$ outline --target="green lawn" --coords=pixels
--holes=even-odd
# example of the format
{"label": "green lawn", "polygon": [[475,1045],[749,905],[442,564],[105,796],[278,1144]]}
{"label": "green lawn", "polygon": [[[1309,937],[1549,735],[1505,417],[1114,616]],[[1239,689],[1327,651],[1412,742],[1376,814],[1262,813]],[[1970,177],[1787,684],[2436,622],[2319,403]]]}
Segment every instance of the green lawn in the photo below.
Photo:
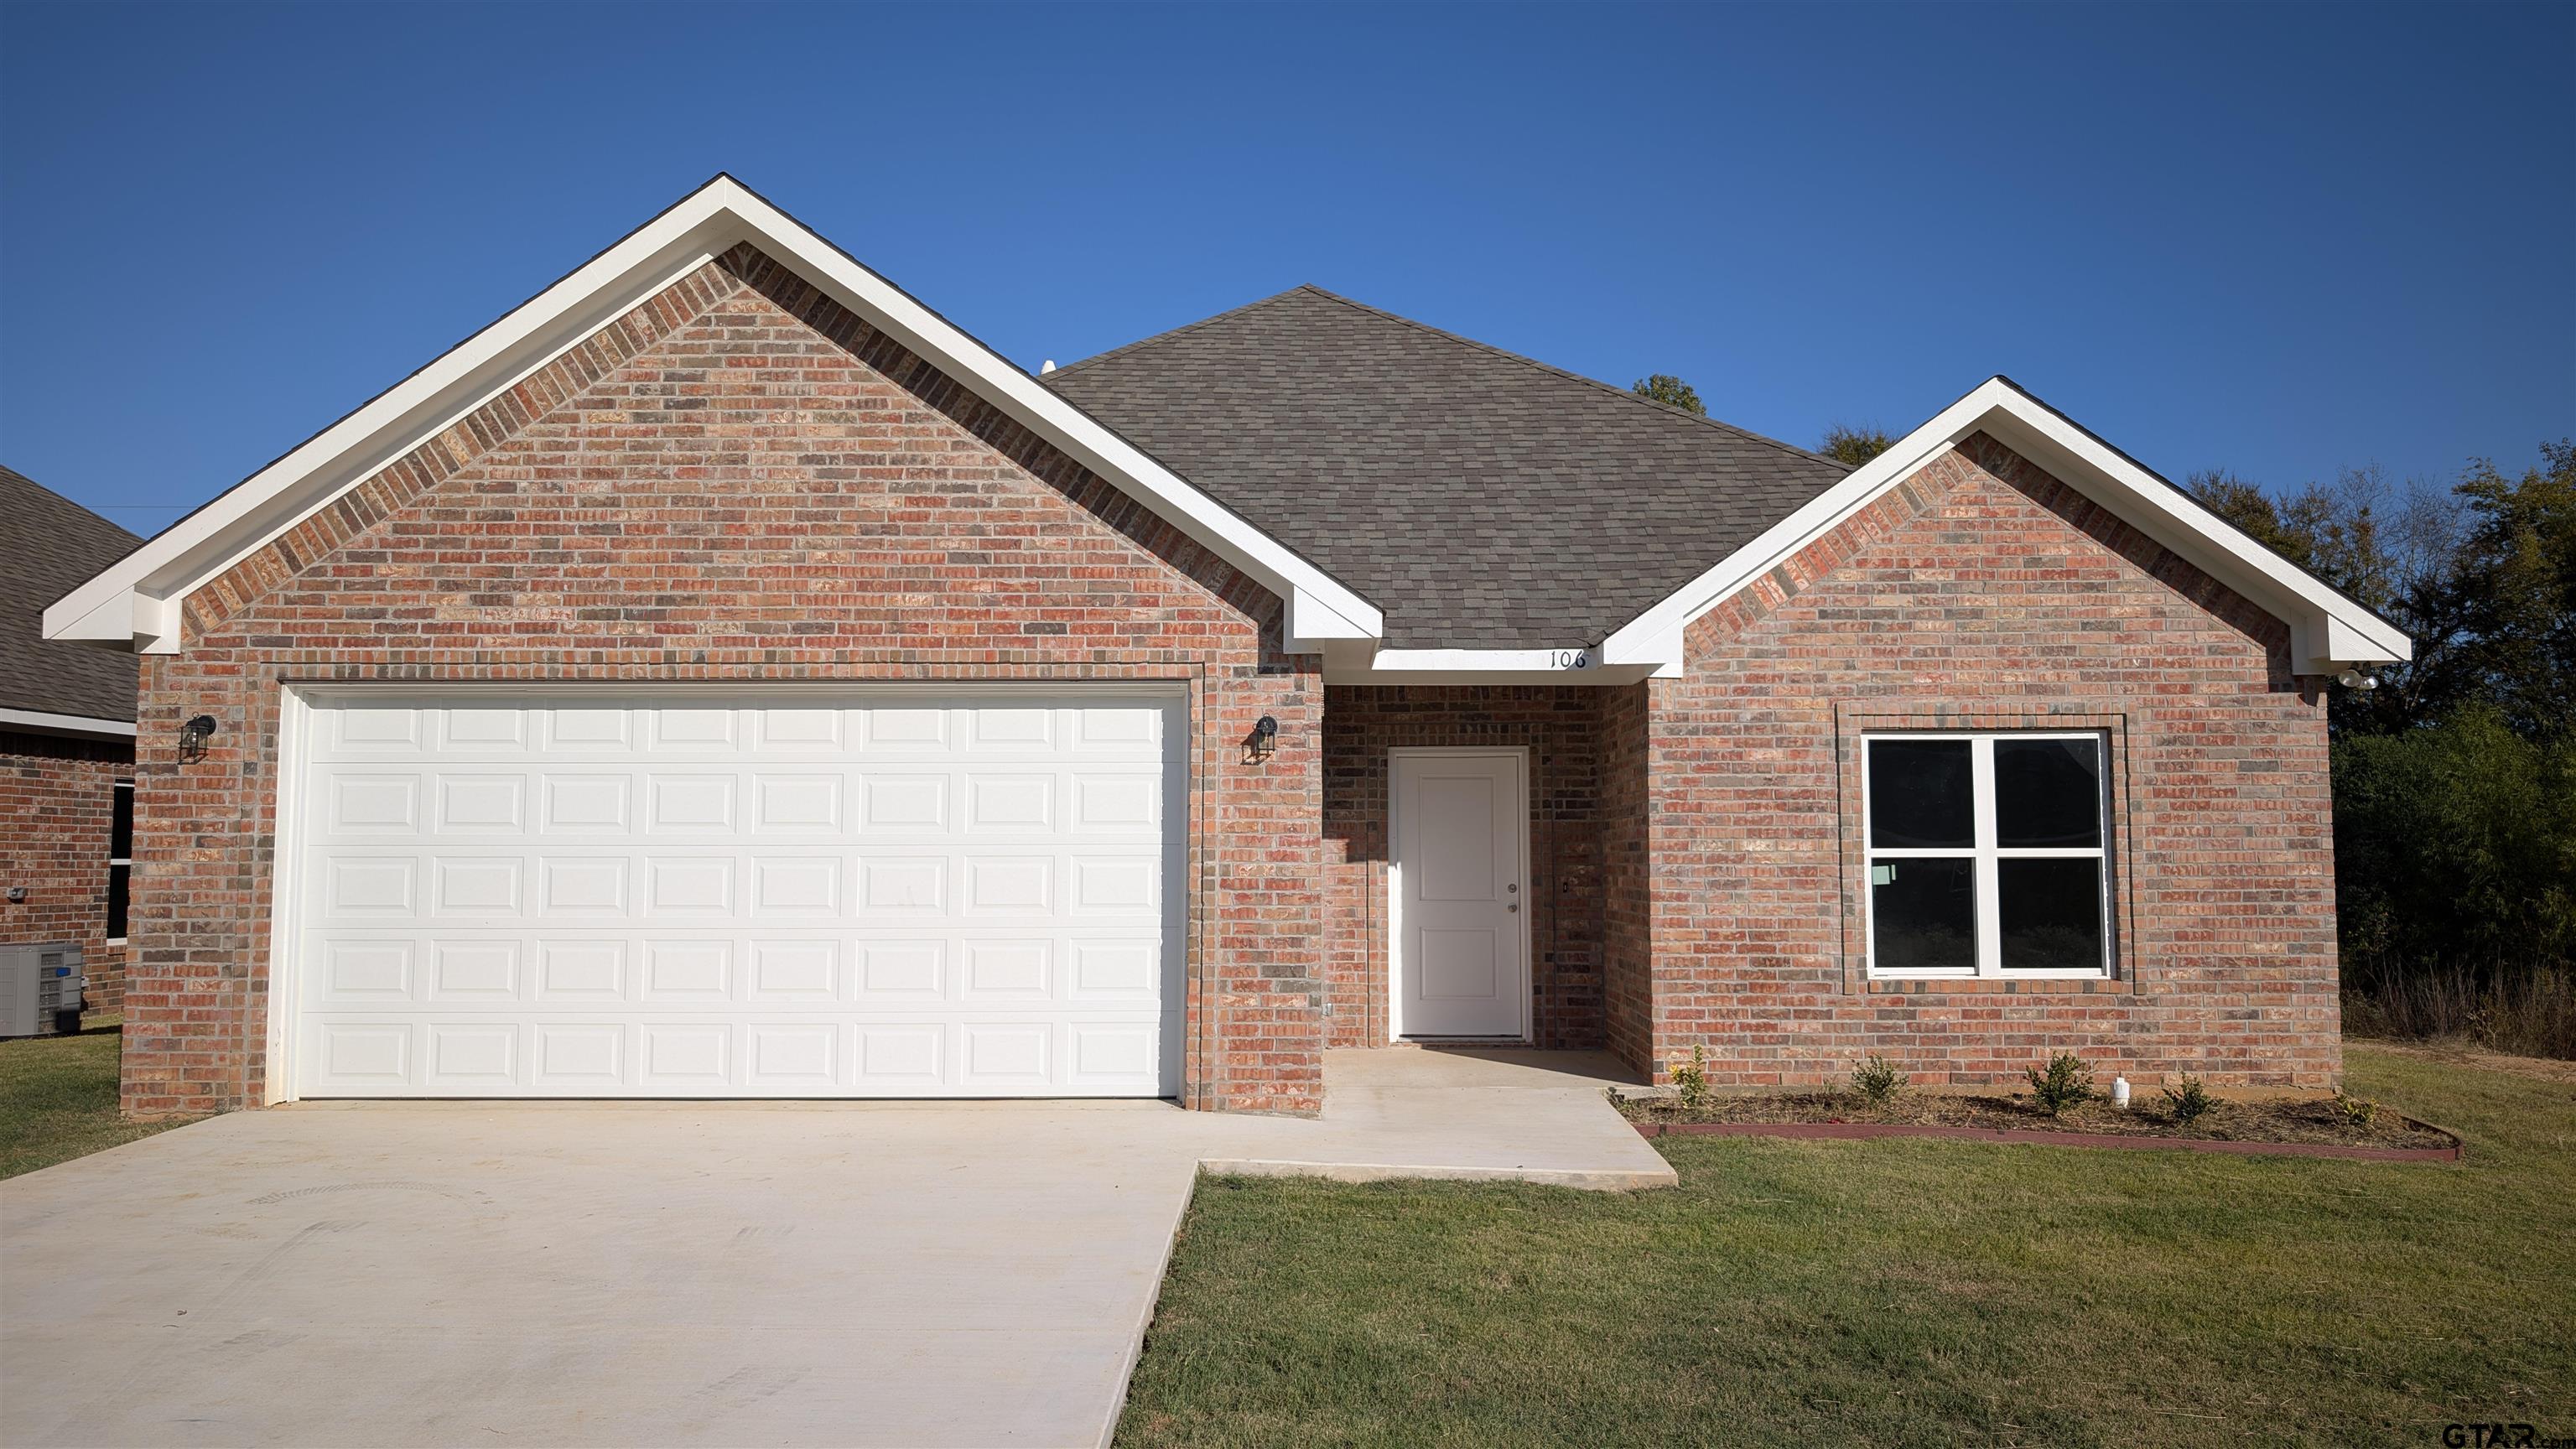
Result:
{"label": "green lawn", "polygon": [[128,1123],[119,1119],[117,1078],[120,1029],[111,1019],[74,1036],[34,1038],[0,1042],[0,1179],[13,1176],[145,1137],[175,1126],[178,1122]]}
{"label": "green lawn", "polygon": [[1667,1139],[1679,1189],[1624,1197],[1524,1186],[1210,1178],[1200,1184],[1118,1434],[1120,1445],[1619,1445],[1684,1444],[1984,1445],[2437,1444],[2451,1421],[2531,1421],[2543,1436],[2576,1436],[2576,1086],[2358,1045],[2348,1052],[2352,1089],[2463,1133],[2470,1157],[2458,1167],[1896,1141],[1800,1143],[1741,1139]]}

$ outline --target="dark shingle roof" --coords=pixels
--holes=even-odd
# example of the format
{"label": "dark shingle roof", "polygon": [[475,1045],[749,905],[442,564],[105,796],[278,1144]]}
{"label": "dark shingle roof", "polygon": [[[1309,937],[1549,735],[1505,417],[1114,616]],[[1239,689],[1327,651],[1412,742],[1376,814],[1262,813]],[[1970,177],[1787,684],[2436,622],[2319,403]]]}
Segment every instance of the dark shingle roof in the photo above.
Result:
{"label": "dark shingle roof", "polygon": [[45,608],[139,545],[137,536],[5,467],[0,467],[0,708],[131,722],[135,718],[137,661],[131,654],[94,645],[45,641],[40,619]]}
{"label": "dark shingle roof", "polygon": [[1057,370],[1041,380],[1236,512],[1362,593],[1385,612],[1389,647],[1538,648],[1597,643],[1847,474],[1843,464],[1306,286]]}

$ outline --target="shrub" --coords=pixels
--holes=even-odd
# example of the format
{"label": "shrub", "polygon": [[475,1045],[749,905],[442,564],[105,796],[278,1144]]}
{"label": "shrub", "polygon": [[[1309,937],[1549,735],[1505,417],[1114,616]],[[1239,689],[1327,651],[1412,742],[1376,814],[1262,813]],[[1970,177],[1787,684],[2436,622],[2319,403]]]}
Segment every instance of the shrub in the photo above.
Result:
{"label": "shrub", "polygon": [[1678,1058],[1669,1061],[1668,1070],[1680,1105],[1686,1110],[1695,1111],[1705,1106],[1710,1095],[1705,1070],[1704,1047],[1694,1044],[1687,1063]]}
{"label": "shrub", "polygon": [[1882,1055],[1872,1054],[1855,1066],[1851,1078],[1853,1090],[1873,1106],[1884,1106],[1893,1101],[1906,1083],[1906,1075],[1892,1066]]}
{"label": "shrub", "polygon": [[2043,1112],[2052,1117],[2058,1116],[2066,1109],[2094,1099],[2093,1069],[2073,1053],[2061,1052],[2052,1056],[2044,1067],[2025,1068],[2034,1100]]}
{"label": "shrub", "polygon": [[2356,1128],[2368,1127],[2374,1122],[2380,1110],[2379,1104],[2372,1100],[2354,1096],[2339,1089],[2333,1101],[2346,1124]]}
{"label": "shrub", "polygon": [[2216,1104],[2199,1077],[2185,1073],[2177,1084],[2167,1086],[2163,1091],[2171,1118],[2179,1124],[2187,1125],[2207,1114]]}

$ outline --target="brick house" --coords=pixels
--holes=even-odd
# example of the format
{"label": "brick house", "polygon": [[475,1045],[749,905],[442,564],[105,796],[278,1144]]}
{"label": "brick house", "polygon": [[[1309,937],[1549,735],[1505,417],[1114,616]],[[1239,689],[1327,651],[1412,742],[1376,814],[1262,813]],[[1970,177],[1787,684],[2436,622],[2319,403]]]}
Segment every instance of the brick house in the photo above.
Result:
{"label": "brick house", "polygon": [[136,668],[131,656],[44,638],[40,620],[46,604],[136,548],[135,535],[10,469],[0,466],[0,944],[76,943],[83,948],[86,1005],[92,1015],[117,1011],[122,1002],[132,827]]}
{"label": "brick house", "polygon": [[141,817],[124,1102],[139,1115],[333,1096],[1172,1096],[1199,1108],[1317,1111],[1324,1049],[1439,1041],[1605,1048],[1650,1071],[1699,1045],[1722,1082],[1825,1081],[1880,1051],[1928,1083],[1984,1083],[2060,1047],[2147,1080],[2186,1069],[2236,1087],[2330,1084],[2340,1074],[2324,700],[2338,674],[2407,656],[2408,641],[2007,380],[1991,379],[1857,470],[1305,287],[1039,377],[1017,368],[728,177],[718,180],[52,606],[47,631],[141,653]]}

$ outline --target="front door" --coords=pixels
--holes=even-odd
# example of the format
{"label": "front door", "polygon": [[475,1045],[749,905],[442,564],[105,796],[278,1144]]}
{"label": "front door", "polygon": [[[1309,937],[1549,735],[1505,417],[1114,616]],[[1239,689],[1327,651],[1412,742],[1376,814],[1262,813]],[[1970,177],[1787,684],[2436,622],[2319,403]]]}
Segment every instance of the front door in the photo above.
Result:
{"label": "front door", "polygon": [[1391,863],[1390,876],[1395,1032],[1402,1037],[1526,1038],[1528,1002],[1526,883],[1527,802],[1525,753],[1515,750],[1423,749],[1390,752]]}

